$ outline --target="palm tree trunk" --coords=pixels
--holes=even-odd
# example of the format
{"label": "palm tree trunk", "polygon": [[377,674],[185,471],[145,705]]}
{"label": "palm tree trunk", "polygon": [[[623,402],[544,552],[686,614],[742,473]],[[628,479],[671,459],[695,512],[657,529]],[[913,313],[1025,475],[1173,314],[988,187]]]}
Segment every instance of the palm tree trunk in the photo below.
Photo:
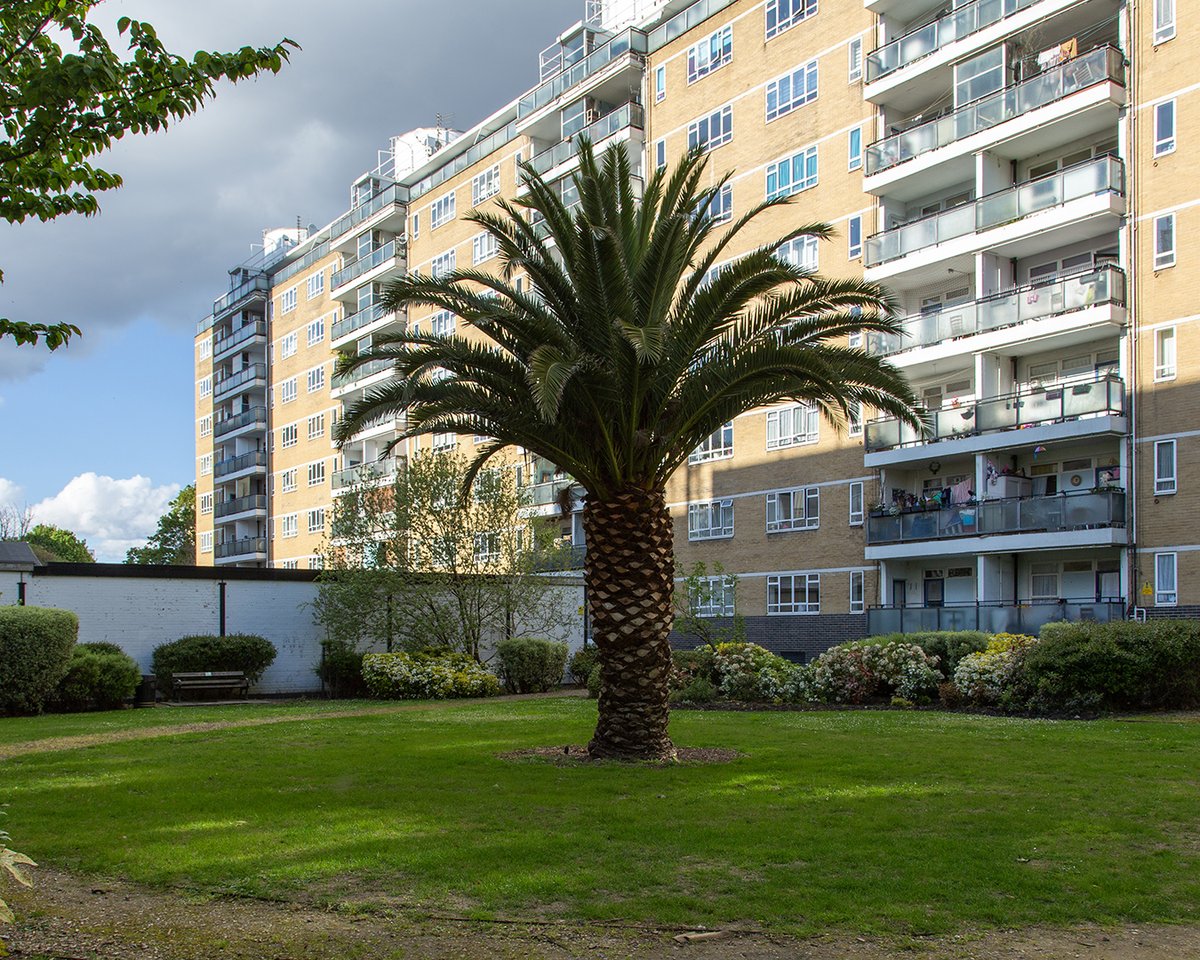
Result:
{"label": "palm tree trunk", "polygon": [[670,658],[669,636],[673,620],[673,530],[663,491],[630,490],[601,502],[589,498],[582,515],[586,540],[585,575],[601,674],[598,724],[587,751],[595,758],[673,760],[676,751],[668,735]]}

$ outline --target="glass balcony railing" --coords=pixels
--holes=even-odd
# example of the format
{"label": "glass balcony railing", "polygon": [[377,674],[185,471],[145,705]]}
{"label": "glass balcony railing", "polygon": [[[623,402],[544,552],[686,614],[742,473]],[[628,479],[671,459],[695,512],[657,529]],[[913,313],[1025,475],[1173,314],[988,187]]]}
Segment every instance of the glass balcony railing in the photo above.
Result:
{"label": "glass balcony railing", "polygon": [[346,284],[395,258],[401,250],[394,239],[371,252],[365,256],[351,262],[333,274],[330,283],[331,289],[339,287]]}
{"label": "glass balcony railing", "polygon": [[397,475],[401,461],[398,457],[361,464],[333,473],[331,479],[332,491],[338,491],[364,483],[371,483],[393,480]]}
{"label": "glass balcony railing", "polygon": [[264,274],[252,278],[236,287],[214,302],[213,311],[214,318],[232,306],[253,293],[260,292],[264,294],[269,294],[271,283],[269,277]]}
{"label": "glass balcony railing", "polygon": [[655,51],[694,28],[705,20],[730,6],[735,0],[697,0],[686,8],[657,27],[649,35],[649,51]]}
{"label": "glass balcony railing", "polygon": [[330,229],[330,242],[335,241],[359,224],[373,216],[389,206],[406,203],[408,199],[408,192],[402,185],[392,184],[350,211],[333,223]]}
{"label": "glass balcony railing", "polygon": [[1110,81],[1120,83],[1124,82],[1124,57],[1115,47],[1107,46],[1098,48],[948,114],[931,120],[870,144],[866,149],[865,172],[869,177],[899,164],[1025,114],[1099,83]]}
{"label": "glass balcony railing", "polygon": [[866,81],[870,83],[918,60],[951,43],[969,36],[1034,4],[1039,0],[977,0],[957,7],[949,14],[915,29],[869,53],[866,59]]}
{"label": "glass balcony railing", "polygon": [[332,325],[331,336],[332,340],[337,340],[381,319],[391,313],[382,303],[378,303],[343,318]]}
{"label": "glass balcony railing", "polygon": [[217,462],[214,467],[214,473],[217,478],[221,477],[254,467],[265,467],[267,463],[267,455],[265,451],[257,450]]}
{"label": "glass balcony railing", "polygon": [[867,267],[873,267],[947,241],[1015,221],[1036,212],[1065,204],[1080,198],[1107,193],[1124,195],[1124,169],[1120,160],[1110,156],[1102,156],[1063,170],[1049,176],[1026,182],[961,205],[873,235],[865,241],[864,262]]}
{"label": "glass balcony railing", "polygon": [[570,478],[564,477],[545,482],[533,484],[528,487],[529,503],[534,506],[542,506],[559,504],[564,491],[576,486],[576,482]]}
{"label": "glass balcony railing", "polygon": [[585,58],[550,80],[542,84],[521,98],[518,104],[518,120],[523,119],[555,100],[567,91],[620,57],[628,53],[644,56],[648,50],[646,34],[634,28],[629,28],[616,36]]}
{"label": "glass balcony railing", "polygon": [[[576,135],[576,139],[586,137],[592,144],[597,144],[628,127],[644,129],[644,110],[640,105],[629,103],[594,122]],[[576,155],[578,144],[573,140],[561,142],[535,156],[531,162],[532,168],[539,174],[544,174],[553,168],[567,161]]]}
{"label": "glass balcony railing", "polygon": [[259,555],[265,556],[267,552],[267,540],[263,537],[249,537],[223,543],[216,545],[216,558],[221,559],[238,556]]}
{"label": "glass balcony railing", "polygon": [[1125,383],[1114,374],[1104,374],[1090,379],[1028,385],[1018,391],[997,397],[968,402],[931,412],[926,432],[918,431],[894,418],[881,418],[865,424],[865,450],[872,452],[1089,417],[1120,416],[1125,413]]}
{"label": "glass balcony railing", "polygon": [[1106,303],[1125,304],[1125,275],[1119,268],[1110,265],[1076,276],[1050,280],[1017,288],[977,301],[946,307],[937,312],[902,319],[902,334],[868,333],[866,339],[868,353],[883,357],[908,350],[937,344],[1052,316],[1060,316]]}
{"label": "glass balcony railing", "polygon": [[267,376],[267,369],[264,363],[254,363],[221,379],[216,380],[214,384],[214,396],[225,394],[255,380],[265,380]]}
{"label": "glass balcony railing", "polygon": [[345,374],[335,374],[331,380],[331,387],[336,388],[343,388],[382,372],[394,369],[394,361],[383,359],[378,359],[370,362]]}
{"label": "glass balcony railing", "polygon": [[214,342],[213,349],[214,356],[219,355],[257,336],[266,337],[266,323],[262,321],[254,321],[244,325],[226,336]]}
{"label": "glass balcony railing", "polygon": [[1060,532],[1126,526],[1124,490],[1109,489],[1020,498],[984,500],[941,508],[868,516],[866,530],[867,545],[1016,533]]}
{"label": "glass balcony railing", "polygon": [[[517,136],[515,120],[472,144],[470,148],[448,160],[444,166],[440,167],[409,188],[410,197],[414,200],[440,185],[463,170],[505,146]],[[445,150],[453,150],[455,146],[451,145]]]}
{"label": "glass balcony railing", "polygon": [[251,511],[267,511],[267,497],[263,495],[252,495],[225,501],[215,506],[215,515],[217,519]]}
{"label": "glass balcony railing", "polygon": [[221,437],[248,425],[257,424],[265,425],[267,421],[267,409],[261,406],[257,406],[221,421],[214,426],[214,437]]}
{"label": "glass balcony railing", "polygon": [[872,636],[904,632],[980,630],[989,633],[1018,633],[1035,636],[1046,623],[1091,621],[1104,622],[1123,620],[1126,616],[1126,606],[1124,600],[1096,600],[1081,598],[1048,601],[1040,598],[1036,600],[1020,600],[1016,603],[994,601],[936,606],[913,606],[873,607],[868,610],[867,634]]}

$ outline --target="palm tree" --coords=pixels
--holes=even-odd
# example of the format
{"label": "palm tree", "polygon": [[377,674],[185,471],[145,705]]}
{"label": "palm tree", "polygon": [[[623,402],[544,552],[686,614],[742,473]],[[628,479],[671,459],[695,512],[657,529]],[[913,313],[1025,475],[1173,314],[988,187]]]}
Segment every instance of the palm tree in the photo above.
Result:
{"label": "palm tree", "polygon": [[673,527],[664,496],[668,479],[707,436],[746,410],[783,401],[811,403],[839,425],[860,402],[917,424],[916,401],[901,374],[880,359],[842,345],[851,332],[898,332],[889,295],[873,283],[822,278],[777,257],[778,247],[796,238],[831,236],[826,224],[805,224],[724,264],[729,248],[751,222],[786,200],[762,202],[720,233],[707,210],[729,177],[704,188],[706,159],[697,153],[650,177],[639,201],[627,156],[619,145],[598,158],[586,142],[579,147],[578,205],[566,206],[556,188],[525,167],[523,196],[466,217],[497,240],[503,268],[499,276],[468,268],[438,277],[411,275],[388,286],[383,299],[390,309],[422,304],[450,311],[487,336],[488,341],[410,332],[379,338],[370,350],[339,365],[344,372],[379,359],[394,362],[397,376],[354,404],[337,427],[340,442],[374,422],[406,414],[405,438],[439,431],[493,438],[478,450],[466,484],[487,461],[509,447],[522,447],[567,471],[584,488],[585,576],[601,667],[599,719],[589,750],[593,757],[668,758],[675,754],[668,732],[669,635],[673,619]]}

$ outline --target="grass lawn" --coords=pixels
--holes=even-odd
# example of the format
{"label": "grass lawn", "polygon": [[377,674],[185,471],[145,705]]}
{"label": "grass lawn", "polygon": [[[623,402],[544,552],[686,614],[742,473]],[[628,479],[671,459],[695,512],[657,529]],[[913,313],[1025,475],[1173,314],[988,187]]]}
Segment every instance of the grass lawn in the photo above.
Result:
{"label": "grass lawn", "polygon": [[[918,712],[676,713],[671,728],[680,745],[735,747],[746,755],[731,764],[662,768],[500,761],[495,754],[527,746],[585,742],[595,719],[595,703],[577,698],[463,705],[383,716],[329,718],[304,705],[296,722],[22,755],[0,762],[0,794],[15,847],[48,865],[88,874],[116,874],[140,882],[283,898],[400,906],[478,916],[637,920],[666,924],[744,924],[787,932],[937,933],[1001,926],[1185,919],[1200,911],[1200,724],[1043,722]],[[109,718],[76,717],[0,722],[4,741],[93,732]],[[201,718],[231,720],[251,714],[240,708]],[[175,711],[141,711],[160,721]]]}

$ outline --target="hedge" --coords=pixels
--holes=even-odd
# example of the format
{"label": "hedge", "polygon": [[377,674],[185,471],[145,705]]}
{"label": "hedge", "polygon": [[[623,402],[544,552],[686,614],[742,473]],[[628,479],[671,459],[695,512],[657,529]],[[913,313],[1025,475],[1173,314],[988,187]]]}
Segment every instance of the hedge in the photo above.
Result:
{"label": "hedge", "polygon": [[40,713],[67,671],[78,632],[78,617],[72,612],[58,609],[21,606],[3,606],[0,612],[0,713]]}
{"label": "hedge", "polygon": [[497,662],[496,671],[509,694],[521,694],[550,691],[561,686],[567,662],[568,648],[566,643],[526,637],[505,639],[496,645]]}
{"label": "hedge", "polygon": [[243,671],[251,685],[257,684],[264,671],[275,661],[276,648],[262,636],[234,634],[223,636],[207,635],[189,636],[157,646],[153,651],[152,668],[161,689],[170,692],[173,673],[180,672],[221,671]]}
{"label": "hedge", "polygon": [[137,663],[112,643],[79,644],[74,648],[67,672],[60,682],[50,702],[54,710],[77,711],[93,709],[115,709],[134,696],[142,674]]}

